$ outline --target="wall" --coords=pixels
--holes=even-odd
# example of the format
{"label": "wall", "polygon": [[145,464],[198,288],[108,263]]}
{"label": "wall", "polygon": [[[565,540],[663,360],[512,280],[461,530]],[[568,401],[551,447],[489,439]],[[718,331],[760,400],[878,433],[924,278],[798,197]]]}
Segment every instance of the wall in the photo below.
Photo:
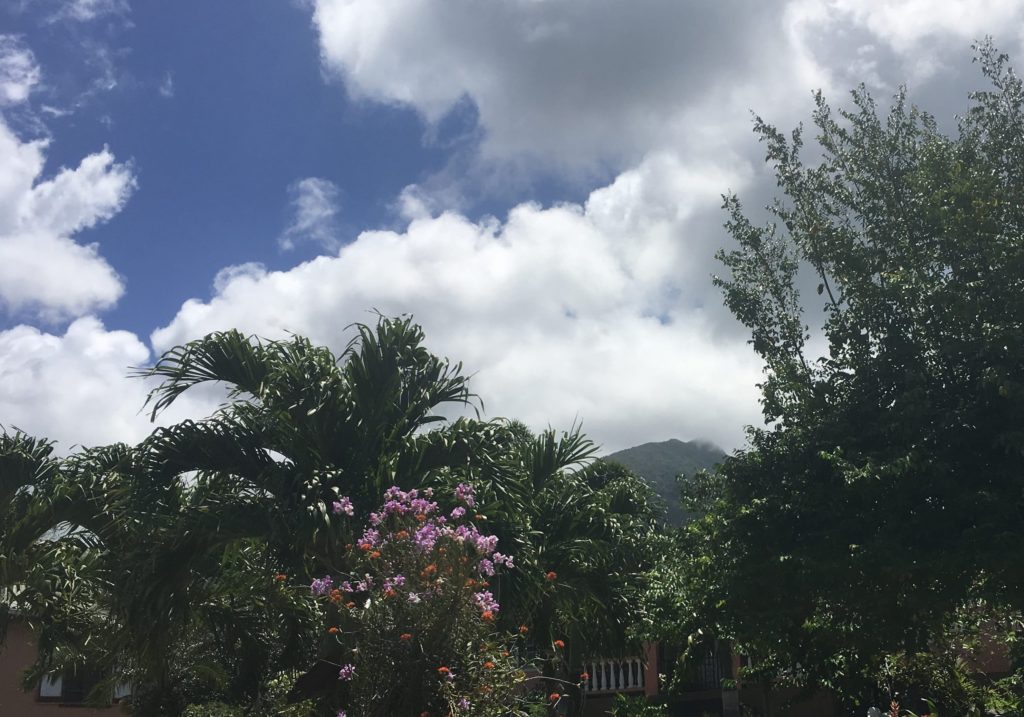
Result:
{"label": "wall", "polygon": [[25,693],[20,685],[22,671],[35,659],[35,640],[25,624],[16,622],[10,626],[5,646],[0,651],[0,715],[5,717],[116,717],[123,713],[117,708],[100,709],[65,706],[50,702],[37,702],[35,691]]}

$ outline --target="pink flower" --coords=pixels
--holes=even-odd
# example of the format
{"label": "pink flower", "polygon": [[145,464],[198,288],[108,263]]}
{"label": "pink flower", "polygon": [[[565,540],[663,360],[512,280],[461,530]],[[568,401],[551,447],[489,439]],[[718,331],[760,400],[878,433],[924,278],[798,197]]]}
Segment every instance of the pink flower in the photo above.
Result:
{"label": "pink flower", "polygon": [[354,516],[354,507],[350,499],[343,495],[339,500],[333,503],[332,508],[334,514],[344,514],[350,516]]}

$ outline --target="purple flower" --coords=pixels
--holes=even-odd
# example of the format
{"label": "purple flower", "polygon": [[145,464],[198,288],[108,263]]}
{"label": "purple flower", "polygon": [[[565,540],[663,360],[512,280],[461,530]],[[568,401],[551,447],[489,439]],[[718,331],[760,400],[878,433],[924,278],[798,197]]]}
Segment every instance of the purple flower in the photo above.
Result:
{"label": "purple flower", "polygon": [[344,514],[350,516],[354,516],[354,507],[349,497],[341,496],[339,500],[333,503],[332,508],[334,514]]}
{"label": "purple flower", "polygon": [[484,537],[485,536],[476,535],[474,540],[477,551],[482,554],[488,555],[496,551],[498,540],[497,536],[492,535]]}
{"label": "purple flower", "polygon": [[439,536],[439,529],[434,523],[427,523],[417,530],[413,538],[416,545],[422,552],[427,552],[433,549]]}
{"label": "purple flower", "polygon": [[383,591],[393,590],[402,586],[405,584],[406,580],[405,576],[399,574],[393,577],[385,578],[383,585]]}
{"label": "purple flower", "polygon": [[479,563],[479,569],[481,573],[487,576],[493,576],[495,572],[494,564],[488,559],[484,558]]}
{"label": "purple flower", "polygon": [[492,557],[495,564],[503,565],[507,568],[514,568],[512,556],[506,556],[499,552],[495,552]]}
{"label": "purple flower", "polygon": [[347,717],[347,715],[346,711],[342,709],[343,710],[339,710],[336,716],[337,717]]}
{"label": "purple flower", "polygon": [[324,577],[313,580],[310,587],[312,594],[319,596],[325,595],[330,591],[333,586],[333,580],[329,575]]}
{"label": "purple flower", "polygon": [[350,681],[353,677],[355,673],[355,669],[354,665],[350,664],[344,664],[340,669],[338,675],[339,679],[343,681]]}
{"label": "purple flower", "polygon": [[466,513],[466,509],[462,506],[458,506],[452,510],[450,515],[454,519],[458,519],[463,517]]}
{"label": "purple flower", "polygon": [[417,604],[421,602],[421,598],[418,594],[414,592],[410,592],[408,596],[408,600],[410,603]]}
{"label": "purple flower", "polygon": [[470,701],[466,697],[462,697],[457,704],[458,708],[461,710],[468,710],[471,705]]}
{"label": "purple flower", "polygon": [[464,503],[468,507],[472,508],[476,506],[474,491],[473,487],[465,483],[461,483],[456,487],[455,494],[457,499]]}
{"label": "purple flower", "polygon": [[499,605],[490,591],[482,591],[474,594],[474,599],[477,605],[482,612],[490,611],[491,612],[497,612],[499,609]]}

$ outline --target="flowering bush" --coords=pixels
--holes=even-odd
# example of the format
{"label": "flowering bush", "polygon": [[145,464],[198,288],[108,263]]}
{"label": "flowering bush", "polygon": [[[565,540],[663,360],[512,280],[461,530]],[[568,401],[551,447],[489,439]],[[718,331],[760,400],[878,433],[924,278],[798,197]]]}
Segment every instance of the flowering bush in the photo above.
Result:
{"label": "flowering bush", "polygon": [[[370,515],[369,524],[343,557],[349,574],[322,577],[313,581],[311,591],[324,602],[329,624],[325,632],[325,656],[338,670],[333,697],[345,717],[397,716],[424,717],[471,716],[488,717],[514,713],[522,692],[515,687],[524,679],[515,639],[501,640],[493,624],[500,609],[487,581],[503,566],[511,567],[512,559],[498,551],[497,538],[480,532],[473,517],[474,497],[471,487],[461,484],[455,493],[458,506],[444,513],[429,491],[388,489],[382,509]],[[352,503],[344,497],[335,504],[335,514],[352,515]]]}

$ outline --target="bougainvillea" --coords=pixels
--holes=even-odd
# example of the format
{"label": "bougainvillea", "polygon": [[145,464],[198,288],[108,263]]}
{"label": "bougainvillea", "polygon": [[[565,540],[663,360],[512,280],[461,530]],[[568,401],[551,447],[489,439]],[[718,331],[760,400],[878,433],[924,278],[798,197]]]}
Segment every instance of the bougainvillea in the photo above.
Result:
{"label": "bougainvillea", "polygon": [[[328,575],[313,580],[309,590],[324,604],[329,626],[325,633],[324,659],[336,666],[338,678],[331,698],[350,717],[415,716],[419,715],[491,717],[516,713],[526,693],[520,688],[525,676],[520,636],[502,636],[493,624],[501,608],[491,589],[490,581],[502,567],[512,567],[512,558],[498,551],[498,538],[480,531],[473,513],[475,498],[471,487],[461,483],[455,491],[456,508],[443,512],[431,491],[388,489],[381,510],[370,514],[369,522],[337,563],[348,566],[348,574]],[[353,515],[351,501],[343,497],[334,507],[338,517]]]}

